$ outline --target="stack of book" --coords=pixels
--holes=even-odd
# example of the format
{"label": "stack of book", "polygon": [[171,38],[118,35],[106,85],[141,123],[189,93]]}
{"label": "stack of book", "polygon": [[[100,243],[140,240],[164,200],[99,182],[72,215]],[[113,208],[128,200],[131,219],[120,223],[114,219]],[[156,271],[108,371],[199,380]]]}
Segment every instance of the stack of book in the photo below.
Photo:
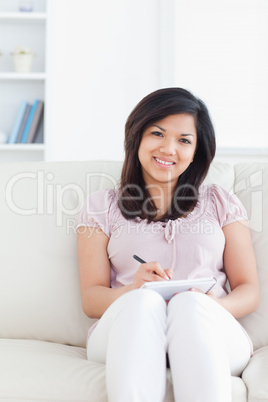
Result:
{"label": "stack of book", "polygon": [[7,142],[10,144],[19,143],[31,143],[36,142],[38,129],[40,125],[43,115],[44,105],[44,101],[36,99],[32,104],[25,101],[22,101],[12,130]]}

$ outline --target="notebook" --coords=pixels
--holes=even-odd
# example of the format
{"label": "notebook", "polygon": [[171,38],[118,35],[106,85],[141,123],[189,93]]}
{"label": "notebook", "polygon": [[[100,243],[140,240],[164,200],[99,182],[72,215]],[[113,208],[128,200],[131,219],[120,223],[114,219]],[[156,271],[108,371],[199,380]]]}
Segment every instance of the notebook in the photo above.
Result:
{"label": "notebook", "polygon": [[156,281],[147,282],[140,287],[146,289],[150,289],[155,291],[162,295],[165,300],[170,300],[174,294],[186,291],[191,288],[195,288],[207,293],[211,290],[216,283],[217,279],[213,277],[207,277],[203,278],[199,278],[183,280]]}

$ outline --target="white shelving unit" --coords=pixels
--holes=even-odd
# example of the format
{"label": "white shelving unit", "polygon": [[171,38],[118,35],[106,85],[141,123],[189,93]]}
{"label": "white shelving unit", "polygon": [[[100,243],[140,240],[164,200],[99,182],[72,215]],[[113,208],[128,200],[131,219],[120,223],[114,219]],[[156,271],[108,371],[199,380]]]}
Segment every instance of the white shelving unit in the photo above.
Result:
{"label": "white shelving unit", "polygon": [[[0,131],[10,134],[21,103],[24,100],[32,104],[35,99],[42,99],[45,105],[42,123],[39,128],[43,143],[23,144],[0,144],[0,162],[27,161],[38,161],[46,159],[46,112],[47,64],[47,7],[48,0],[33,0],[33,6],[34,8],[32,12],[19,12],[19,0],[0,0],[0,52],[3,54],[0,58]],[[11,52],[18,46],[25,46],[31,48],[35,54],[31,73],[18,73],[14,71],[13,63]]]}
{"label": "white shelving unit", "polygon": [[15,12],[0,12],[0,20],[5,21],[12,21],[12,20],[16,22],[19,21],[27,21],[27,22],[39,20],[41,21],[45,21],[47,16],[48,15],[44,12],[33,12],[29,13]]}

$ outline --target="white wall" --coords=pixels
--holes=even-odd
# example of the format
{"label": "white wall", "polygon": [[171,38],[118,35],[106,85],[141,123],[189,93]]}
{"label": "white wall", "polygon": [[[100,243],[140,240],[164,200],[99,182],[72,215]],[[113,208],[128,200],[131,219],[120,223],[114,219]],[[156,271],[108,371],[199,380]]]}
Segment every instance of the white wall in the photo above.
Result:
{"label": "white wall", "polygon": [[192,91],[208,105],[216,129],[219,159],[234,162],[242,160],[259,160],[260,154],[262,160],[268,161],[268,96],[268,51],[267,44],[268,26],[266,21],[268,17],[268,0],[227,0],[223,2],[219,0],[109,0],[96,1],[90,0],[47,0],[50,6],[49,15],[49,55],[48,62],[49,78],[48,125],[48,149],[46,160],[76,160],[103,159],[118,160],[123,158],[124,124],[129,113],[141,98],[155,89],[168,86],[182,86]]}
{"label": "white wall", "polygon": [[160,41],[161,31],[159,16],[162,1],[168,4],[170,0],[120,0],[84,1],[54,0],[50,2],[49,21],[49,54],[48,67],[50,80],[49,85],[48,132],[48,160],[71,160],[104,159],[117,160],[123,158],[123,146],[124,126],[127,116],[140,99],[163,84],[160,71],[161,47]]}
{"label": "white wall", "polygon": [[175,16],[176,22],[176,47],[176,85],[188,88],[205,101],[210,111],[216,131],[218,147],[223,148],[229,147],[238,149],[239,153],[245,154],[245,147],[248,154],[253,153],[259,154],[266,147],[266,156],[268,156],[268,50],[267,42],[268,34],[268,0],[262,0],[177,0]]}

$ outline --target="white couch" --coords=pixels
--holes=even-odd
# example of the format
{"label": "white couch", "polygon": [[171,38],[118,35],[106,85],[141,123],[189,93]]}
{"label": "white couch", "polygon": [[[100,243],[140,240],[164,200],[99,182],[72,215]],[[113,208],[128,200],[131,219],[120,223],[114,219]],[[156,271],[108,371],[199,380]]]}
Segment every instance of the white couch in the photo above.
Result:
{"label": "white couch", "polygon": [[[87,193],[101,188],[114,186],[120,174],[121,162],[101,162],[15,163],[0,165],[1,204],[0,239],[1,248],[0,265],[0,401],[102,402],[107,400],[105,385],[105,366],[87,360],[85,346],[87,331],[94,321],[84,315],[81,305],[76,247],[75,217]],[[258,265],[262,301],[258,311],[240,320],[253,339],[255,353],[241,378],[232,377],[233,402],[268,401],[268,203],[268,164],[239,164],[234,166],[218,162],[213,164],[207,180],[219,184],[229,190],[234,190],[247,208]],[[171,374],[167,371],[167,391],[165,401],[173,401]]]}

